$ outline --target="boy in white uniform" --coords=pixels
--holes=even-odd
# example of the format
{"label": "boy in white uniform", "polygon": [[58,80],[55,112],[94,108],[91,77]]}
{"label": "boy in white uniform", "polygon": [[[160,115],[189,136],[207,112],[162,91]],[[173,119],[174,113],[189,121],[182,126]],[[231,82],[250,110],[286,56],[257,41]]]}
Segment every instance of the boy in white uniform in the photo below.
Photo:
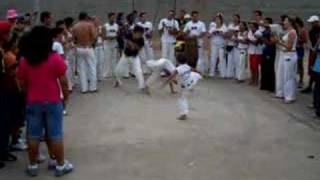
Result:
{"label": "boy in white uniform", "polygon": [[187,57],[182,54],[178,54],[177,59],[178,67],[174,70],[172,74],[169,78],[166,84],[171,81],[175,79],[176,75],[178,78],[178,82],[181,87],[181,90],[180,95],[178,99],[178,103],[180,114],[180,115],[177,120],[187,120],[189,111],[189,106],[187,97],[190,91],[192,91],[194,87],[200,79],[202,79],[201,75],[191,68],[187,63]]}
{"label": "boy in white uniform", "polygon": [[115,68],[118,61],[118,43],[117,39],[118,35],[119,27],[115,22],[115,13],[110,13],[108,14],[109,22],[105,24],[103,29],[104,41],[105,54],[106,58],[106,63],[103,69],[103,75],[105,78],[112,77],[114,74]]}
{"label": "boy in white uniform", "polygon": [[174,20],[175,12],[172,10],[171,9],[168,13],[168,17],[161,20],[158,27],[159,30],[162,34],[161,40],[162,48],[162,58],[165,58],[171,60],[174,65],[175,63],[174,48],[174,44],[176,41],[176,37],[177,33],[179,30],[179,26],[178,21]]}
{"label": "boy in white uniform", "polygon": [[199,12],[195,11],[193,11],[192,14],[192,21],[188,22],[185,27],[184,30],[184,31],[190,39],[191,38],[196,38],[198,42],[198,56],[199,56],[197,64],[197,69],[202,73],[206,72],[205,71],[205,63],[204,46],[204,42],[203,38],[206,32],[206,27],[204,23],[204,22],[198,20]]}
{"label": "boy in white uniform", "polygon": [[145,44],[142,50],[141,51],[141,55],[140,55],[142,63],[142,68],[144,73],[147,73],[148,71],[146,64],[147,61],[153,59],[154,54],[153,53],[152,42],[153,26],[151,22],[150,21],[146,21],[146,14],[147,13],[143,12],[139,14],[139,19],[140,21],[136,24],[139,26],[143,28],[144,30],[144,36]]}

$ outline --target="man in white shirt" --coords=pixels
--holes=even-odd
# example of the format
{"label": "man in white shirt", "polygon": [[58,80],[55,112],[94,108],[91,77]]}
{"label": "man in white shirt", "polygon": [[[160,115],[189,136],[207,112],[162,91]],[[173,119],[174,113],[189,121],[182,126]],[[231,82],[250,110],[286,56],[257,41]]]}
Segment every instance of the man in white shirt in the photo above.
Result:
{"label": "man in white shirt", "polygon": [[185,27],[183,31],[187,34],[188,38],[196,38],[198,42],[198,56],[199,56],[197,64],[197,69],[202,73],[206,72],[205,71],[205,65],[204,40],[203,38],[206,33],[206,27],[204,22],[198,20],[199,12],[195,11],[193,11],[192,14],[192,21],[188,22]]}
{"label": "man in white shirt", "polygon": [[118,44],[117,39],[118,35],[119,27],[115,22],[115,13],[110,13],[108,14],[109,22],[105,24],[103,30],[104,46],[105,50],[106,62],[104,71],[103,75],[106,79],[106,77],[111,77],[114,75],[114,71],[117,64],[118,58]]}
{"label": "man in white shirt", "polygon": [[178,21],[177,22],[174,18],[175,14],[174,10],[170,10],[168,13],[168,14],[167,18],[162,19],[159,24],[158,28],[159,30],[162,34],[161,40],[162,48],[162,58],[165,58],[170,60],[175,64],[174,48],[174,44],[176,41],[176,36],[179,30],[179,26]]}
{"label": "man in white shirt", "polygon": [[138,21],[137,25],[143,28],[144,30],[144,38],[145,44],[141,51],[140,56],[142,63],[142,69],[144,73],[147,73],[148,71],[146,64],[146,62],[152,59],[153,59],[154,54],[153,53],[152,42],[153,26],[151,22],[146,20],[146,14],[145,12],[141,12],[139,16],[139,23]]}

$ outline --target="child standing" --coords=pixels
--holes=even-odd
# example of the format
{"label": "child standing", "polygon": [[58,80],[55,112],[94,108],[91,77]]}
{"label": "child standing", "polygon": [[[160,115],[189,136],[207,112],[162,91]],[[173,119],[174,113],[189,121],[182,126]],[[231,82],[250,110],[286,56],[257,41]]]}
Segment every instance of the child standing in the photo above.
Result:
{"label": "child standing", "polygon": [[177,67],[169,78],[167,82],[167,83],[175,79],[176,75],[177,76],[179,85],[181,86],[181,91],[179,94],[178,103],[180,114],[178,118],[178,120],[188,120],[189,106],[187,97],[191,90],[192,91],[194,87],[197,83],[202,77],[199,72],[198,72],[194,69],[191,68],[187,63],[187,58],[184,54],[180,54],[176,56],[176,58],[178,63]]}
{"label": "child standing", "polygon": [[[58,54],[65,60],[65,54],[63,44],[65,40],[64,35],[64,29],[60,28],[54,28],[52,31],[53,37],[53,41],[52,50]],[[67,115],[66,107],[66,103],[64,101],[63,106],[64,109],[62,114]],[[62,98],[63,98],[63,94],[61,93]],[[66,62],[67,66],[69,65]],[[68,86],[69,88],[69,85]]]}

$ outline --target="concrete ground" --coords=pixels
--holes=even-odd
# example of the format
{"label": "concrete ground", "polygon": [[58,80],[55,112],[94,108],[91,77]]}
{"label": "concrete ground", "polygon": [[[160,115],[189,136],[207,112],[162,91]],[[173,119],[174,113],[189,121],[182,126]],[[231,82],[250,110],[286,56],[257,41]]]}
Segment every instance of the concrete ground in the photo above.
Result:
{"label": "concrete ground", "polygon": [[[191,109],[190,120],[181,122],[177,120],[176,96],[170,94],[168,89],[154,91],[152,98],[137,92],[135,80],[126,80],[124,86],[120,89],[114,89],[110,80],[100,84],[100,92],[96,94],[79,95],[76,91],[71,98],[69,108],[69,116],[65,118],[66,156],[75,164],[75,172],[62,178],[68,180],[205,180],[320,180],[320,122],[312,118],[312,111],[306,108],[311,97],[300,96],[298,103],[291,105],[286,105],[276,99],[270,98],[271,95],[246,85],[218,79],[219,80],[205,80],[199,83],[198,88],[191,100]],[[0,180],[17,180],[28,179],[24,173],[26,162],[26,153],[19,153],[19,162],[10,164],[5,169],[0,171]],[[45,163],[42,167],[40,176],[34,179],[48,180],[54,179],[53,174],[45,169]]]}

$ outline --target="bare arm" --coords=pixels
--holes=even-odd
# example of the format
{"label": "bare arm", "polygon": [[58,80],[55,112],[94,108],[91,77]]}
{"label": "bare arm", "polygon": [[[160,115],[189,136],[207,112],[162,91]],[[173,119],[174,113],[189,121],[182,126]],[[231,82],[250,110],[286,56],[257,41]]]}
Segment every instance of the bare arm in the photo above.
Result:
{"label": "bare arm", "polygon": [[65,103],[66,101],[67,103],[69,96],[68,83],[67,79],[65,75],[64,75],[60,77],[59,80],[61,87]]}
{"label": "bare arm", "polygon": [[289,34],[288,43],[286,43],[280,40],[279,42],[278,40],[278,44],[284,47],[289,51],[292,51],[293,46],[296,36],[297,35],[293,32],[290,32]]}

